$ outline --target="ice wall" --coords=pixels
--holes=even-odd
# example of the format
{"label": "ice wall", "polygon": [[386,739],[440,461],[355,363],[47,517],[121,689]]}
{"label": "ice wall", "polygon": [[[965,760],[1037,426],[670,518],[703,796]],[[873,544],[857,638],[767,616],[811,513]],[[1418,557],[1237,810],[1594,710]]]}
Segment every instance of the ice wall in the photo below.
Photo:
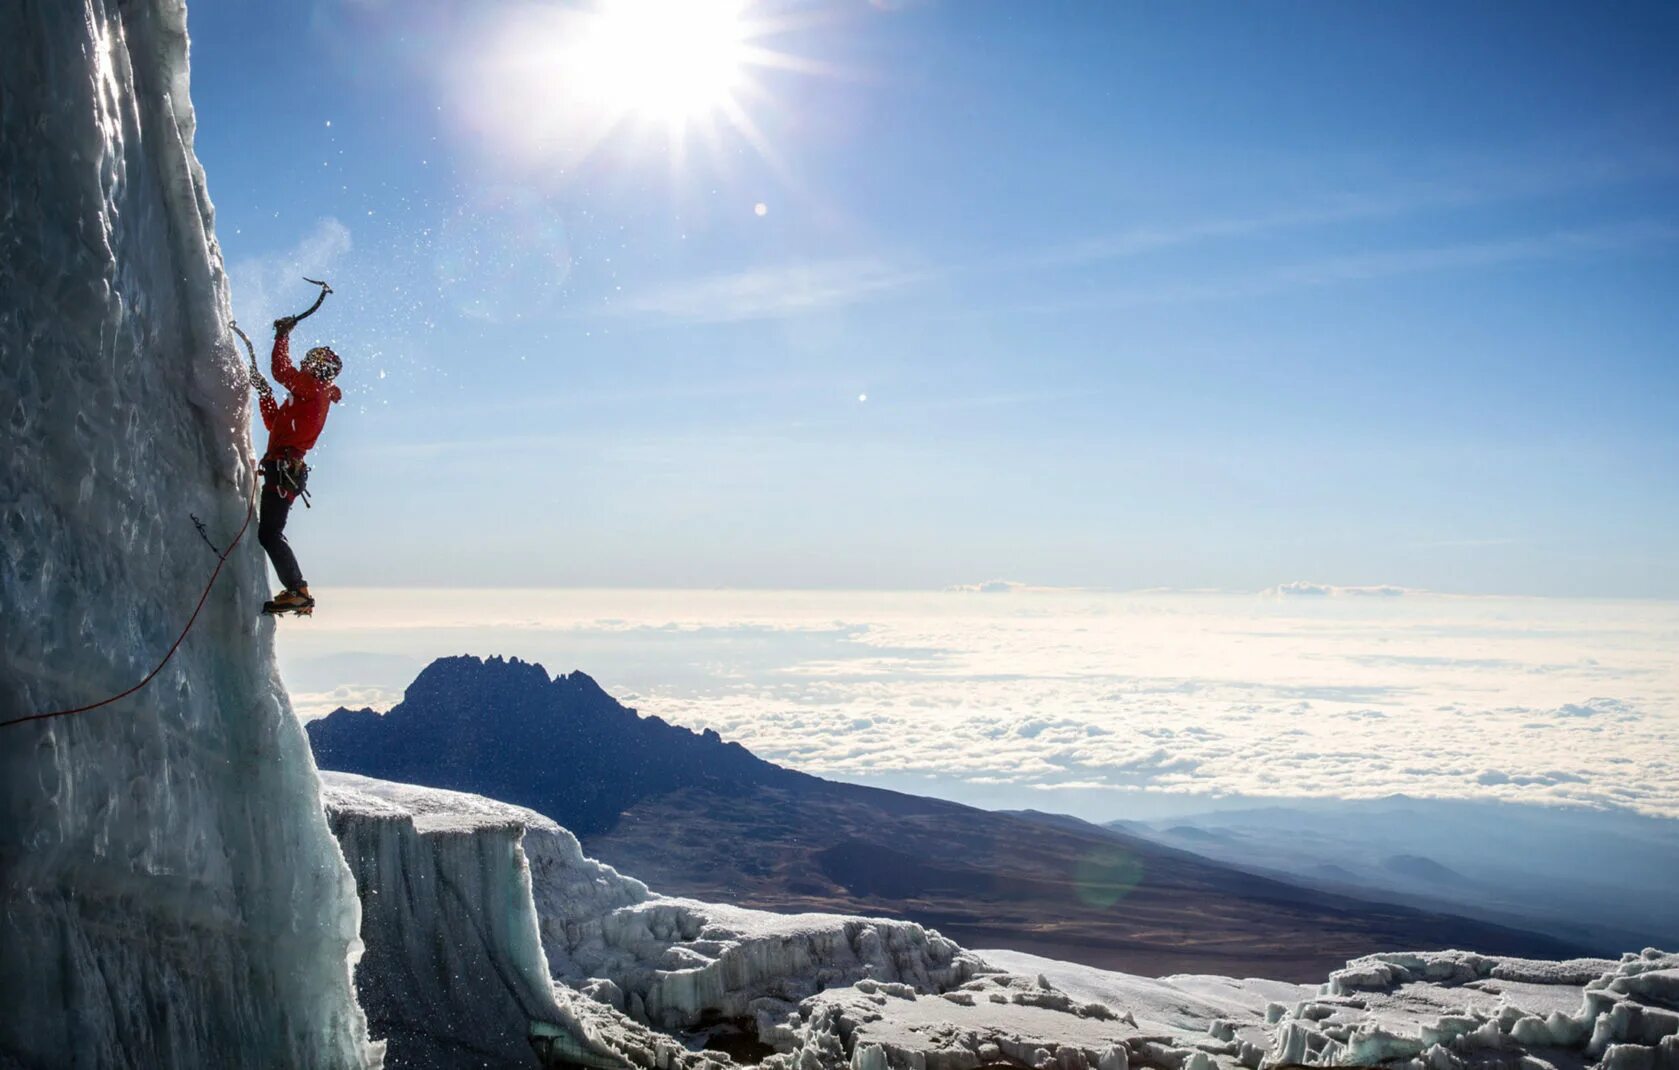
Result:
{"label": "ice wall", "polygon": [[984,965],[952,943],[914,923],[823,914],[782,915],[654,895],[640,882],[584,855],[574,835],[538,813],[474,795],[327,771],[325,805],[356,877],[365,910],[362,934],[367,950],[356,979],[376,1036],[389,1040],[390,1066],[535,1065],[526,1046],[534,1024],[543,1035],[562,1034],[574,1044],[572,1062],[604,1057],[612,1064],[664,1068],[703,1066],[723,1056],[686,1054],[705,1022],[733,1033],[761,1033],[786,1019],[799,1001],[830,987],[869,979],[910,991],[939,992],[969,980]]}
{"label": "ice wall", "polygon": [[[0,485],[0,719],[93,702],[136,683],[176,639],[216,562],[188,516],[203,517],[210,537],[225,547],[245,519],[251,487],[246,389],[224,331],[228,294],[203,173],[193,154],[185,8],[179,0],[0,3]],[[349,974],[359,918],[352,882],[323,817],[310,749],[275,677],[271,628],[257,613],[267,580],[253,532],[236,551],[177,657],[143,692],[84,715],[0,729],[0,1066],[347,1066],[372,1062]]]}
{"label": "ice wall", "polygon": [[378,781],[349,774],[326,773],[325,803],[364,902],[363,936],[367,951],[355,978],[375,1035],[387,1042],[389,1067],[539,1066],[530,1038],[536,1025],[538,1035],[573,1039],[567,1062],[610,1067],[622,1065],[608,1048],[590,1045],[585,1027],[561,1001],[572,1002],[549,978],[531,893],[530,873],[521,845],[527,824],[544,820],[538,815],[476,796]]}
{"label": "ice wall", "polygon": [[[707,1021],[755,1023],[777,1019],[801,1000],[825,989],[866,979],[907,985],[922,992],[942,992],[971,979],[984,965],[951,941],[910,921],[816,913],[782,914],[654,894],[643,883],[585,855],[572,832],[531,811],[519,810],[526,825],[523,843],[543,947],[553,976],[655,1029],[686,1032]],[[454,794],[404,785],[409,793]],[[334,783],[345,774],[326,773]]]}

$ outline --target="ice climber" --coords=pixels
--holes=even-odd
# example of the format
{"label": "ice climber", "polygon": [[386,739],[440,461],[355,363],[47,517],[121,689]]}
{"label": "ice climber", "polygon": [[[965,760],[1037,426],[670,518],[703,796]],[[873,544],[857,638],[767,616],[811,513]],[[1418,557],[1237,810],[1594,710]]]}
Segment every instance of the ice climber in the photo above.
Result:
{"label": "ice climber", "polygon": [[289,336],[299,317],[288,316],[275,321],[276,336],[272,352],[272,377],[290,393],[283,404],[276,401],[273,390],[254,365],[251,370],[252,384],[259,394],[261,417],[271,436],[261,463],[263,481],[257,538],[270,558],[283,589],[265,608],[266,612],[310,612],[315,603],[284,531],[292,504],[305,495],[309,467],[303,459],[320,435],[332,404],[342,399],[341,389],[332,383],[343,367],[340,358],[326,345],[309,349],[299,369],[292,364],[289,353]]}

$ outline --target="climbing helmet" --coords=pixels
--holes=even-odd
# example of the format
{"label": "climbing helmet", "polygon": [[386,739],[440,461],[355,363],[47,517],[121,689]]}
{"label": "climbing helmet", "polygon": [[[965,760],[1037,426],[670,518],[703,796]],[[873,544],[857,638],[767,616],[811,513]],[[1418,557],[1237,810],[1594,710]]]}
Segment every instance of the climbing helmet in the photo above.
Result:
{"label": "climbing helmet", "polygon": [[316,346],[307,352],[302,363],[302,369],[325,382],[331,382],[341,371],[342,363],[339,357],[331,348],[324,346]]}

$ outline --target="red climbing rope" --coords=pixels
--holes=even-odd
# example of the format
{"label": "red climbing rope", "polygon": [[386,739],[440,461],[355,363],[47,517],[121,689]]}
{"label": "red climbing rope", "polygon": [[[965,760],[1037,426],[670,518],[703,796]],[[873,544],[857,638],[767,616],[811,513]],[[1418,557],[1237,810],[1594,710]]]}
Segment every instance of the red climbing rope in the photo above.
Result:
{"label": "red climbing rope", "polygon": [[31,722],[84,713],[106,706],[141,690],[155,678],[172,658],[192,628],[210,593],[225,563],[246,532],[255,513],[255,498],[249,502],[246,518],[238,533],[226,549],[219,554],[217,563],[191,616],[181,632],[162,659],[144,678],[127,690],[98,702],[77,708],[53,711],[0,721],[0,728]]}

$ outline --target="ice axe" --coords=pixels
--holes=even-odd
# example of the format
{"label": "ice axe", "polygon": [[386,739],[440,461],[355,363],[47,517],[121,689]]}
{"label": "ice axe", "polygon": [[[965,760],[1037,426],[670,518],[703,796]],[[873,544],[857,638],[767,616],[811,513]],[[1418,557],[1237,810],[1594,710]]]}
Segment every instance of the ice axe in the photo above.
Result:
{"label": "ice axe", "polygon": [[236,321],[230,320],[229,327],[243,342],[249,355],[250,367],[254,379],[262,379],[261,374],[255,354],[254,346],[250,338],[239,326]]}
{"label": "ice axe", "polygon": [[284,317],[274,323],[277,329],[283,324],[289,323],[293,328],[298,323],[315,313],[322,305],[326,296],[334,292],[326,281],[304,277],[304,281],[320,287],[320,292],[311,306],[306,310],[296,315]]}
{"label": "ice axe", "polygon": [[[304,277],[304,281],[320,287],[320,292],[311,306],[300,314],[288,318],[293,325],[308,317],[318,310],[324,302],[326,296],[334,292],[326,281]],[[248,352],[253,382],[264,382],[255,354],[254,346],[248,335],[231,319],[228,324],[243,342]]]}
{"label": "ice axe", "polygon": [[295,323],[310,316],[320,308],[326,296],[334,292],[326,281],[304,277],[304,281],[320,287],[320,292],[313,304],[305,311],[291,318]]}

